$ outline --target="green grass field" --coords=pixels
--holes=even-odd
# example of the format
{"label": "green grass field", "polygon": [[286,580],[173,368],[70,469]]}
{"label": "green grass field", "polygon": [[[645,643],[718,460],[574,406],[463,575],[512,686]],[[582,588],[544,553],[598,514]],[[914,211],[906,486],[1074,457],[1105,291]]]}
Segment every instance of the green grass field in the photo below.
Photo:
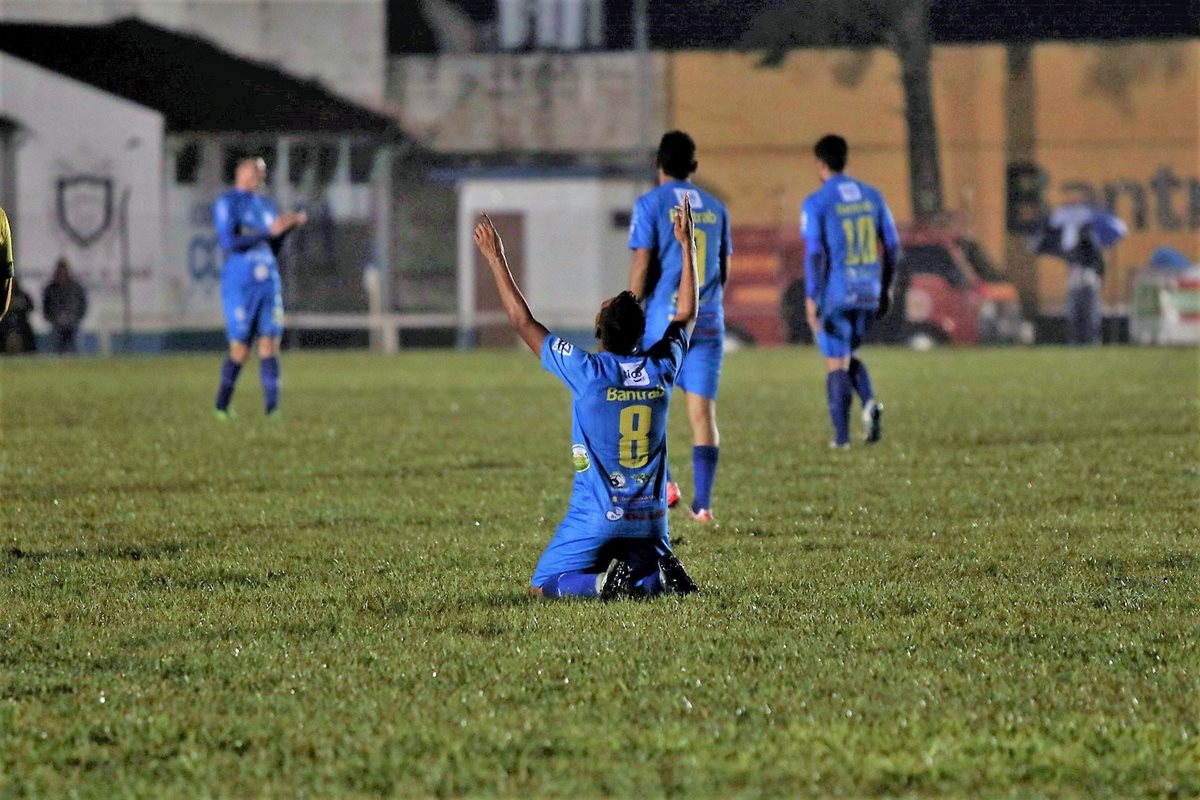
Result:
{"label": "green grass field", "polygon": [[[706,591],[701,597],[607,604],[537,602],[524,593],[533,564],[564,510],[572,476],[567,396],[529,354],[286,355],[283,423],[262,419],[256,367],[245,372],[235,404],[241,419],[223,426],[209,416],[220,356],[0,363],[3,501],[0,561],[0,797],[662,796],[681,797],[1194,797],[1200,792],[1200,362],[1196,350],[955,350],[927,354],[882,350],[868,356],[887,412],[887,440],[877,448],[830,453],[822,368],[811,349],[739,352],[728,357],[720,411],[723,445],[714,529],[671,517],[677,551]],[[687,487],[689,442],[681,415],[672,421],[673,461]]]}

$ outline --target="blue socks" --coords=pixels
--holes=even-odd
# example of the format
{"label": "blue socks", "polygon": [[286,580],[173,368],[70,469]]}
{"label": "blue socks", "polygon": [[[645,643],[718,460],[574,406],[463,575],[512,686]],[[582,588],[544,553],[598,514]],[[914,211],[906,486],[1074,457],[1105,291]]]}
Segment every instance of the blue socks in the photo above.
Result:
{"label": "blue socks", "polygon": [[[279,378],[280,370],[278,357],[263,358],[260,363],[260,375],[264,396],[266,412],[269,414],[277,409],[279,400]],[[227,356],[222,365],[220,383],[214,407],[219,411],[226,411],[231,401],[236,382],[243,366]]]}
{"label": "blue socks", "polygon": [[693,511],[712,508],[711,497],[719,456],[719,448],[715,446],[695,446],[692,453],[694,475],[695,497],[692,507]]}
{"label": "blue socks", "polygon": [[831,420],[833,425],[835,436],[834,443],[838,445],[849,444],[850,411],[854,389],[849,372],[845,370],[838,370],[827,373],[827,401]]}
{"label": "blue socks", "polygon": [[[552,599],[561,599],[570,597],[593,598],[598,596],[597,584],[601,573],[593,573],[577,571],[562,573],[551,577],[541,585],[542,597]],[[663,589],[658,568],[633,583],[634,588],[650,596],[661,593]]]}
{"label": "blue socks", "polygon": [[862,361],[855,357],[850,360],[849,369],[849,374],[853,387],[864,407],[870,400],[874,399],[874,392],[872,382],[866,366]]}
{"label": "blue socks", "polygon": [[260,366],[260,375],[264,396],[266,413],[270,414],[278,408],[279,390],[279,362],[277,356],[261,359]]}
{"label": "blue socks", "polygon": [[541,587],[544,598],[559,599],[567,597],[598,597],[597,584],[598,573],[574,572],[567,572],[550,577]]}
{"label": "blue socks", "polygon": [[219,387],[214,407],[219,411],[226,411],[230,403],[236,382],[242,365],[235,362],[227,356],[222,366]]}

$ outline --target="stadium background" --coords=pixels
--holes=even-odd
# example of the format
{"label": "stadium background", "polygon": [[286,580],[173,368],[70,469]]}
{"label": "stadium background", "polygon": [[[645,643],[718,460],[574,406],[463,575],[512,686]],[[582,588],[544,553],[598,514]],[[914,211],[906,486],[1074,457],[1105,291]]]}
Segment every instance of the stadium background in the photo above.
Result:
{"label": "stadium background", "polygon": [[[448,344],[477,342],[488,318],[475,312],[474,261],[462,230],[474,198],[494,196],[497,185],[541,187],[576,179],[599,246],[581,309],[623,282],[627,258],[619,233],[628,199],[650,183],[652,149],[661,130],[683,127],[700,142],[701,181],[727,200],[736,226],[793,238],[798,203],[814,182],[806,149],[826,130],[839,130],[853,142],[853,171],[879,184],[903,221],[911,217],[899,66],[891,50],[868,42],[798,48],[778,67],[762,67],[747,13],[696,0],[669,13],[651,3],[640,19],[634,3],[532,3],[528,20],[512,13],[519,3],[262,2],[217,4],[148,1],[6,0],[0,7],[2,189],[16,231],[17,259],[25,284],[39,287],[60,255],[70,259],[92,294],[94,310],[84,326],[87,348],[152,350],[220,346],[216,250],[207,211],[239,152],[262,151],[272,164],[272,192],[283,205],[305,205],[317,219],[283,263],[293,346]],[[1149,40],[1132,17],[1104,41],[1082,41],[1087,23],[1044,28],[1042,41],[994,42],[1012,22],[934,3],[933,89],[947,203],[1021,292],[1026,318],[1061,315],[1066,275],[1059,261],[1033,258],[1006,226],[1007,166],[1034,163],[1045,175],[1044,199],[1054,205],[1081,191],[1125,217],[1132,234],[1115,249],[1104,289],[1105,313],[1120,318],[1129,312],[1131,277],[1161,244],[1200,259],[1200,42],[1186,16],[1165,40]],[[553,279],[564,252],[545,237],[526,235],[525,252],[532,294],[561,326],[580,327],[569,282]],[[46,104],[44,97],[69,95],[73,102]],[[112,54],[134,54],[124,70]]]}

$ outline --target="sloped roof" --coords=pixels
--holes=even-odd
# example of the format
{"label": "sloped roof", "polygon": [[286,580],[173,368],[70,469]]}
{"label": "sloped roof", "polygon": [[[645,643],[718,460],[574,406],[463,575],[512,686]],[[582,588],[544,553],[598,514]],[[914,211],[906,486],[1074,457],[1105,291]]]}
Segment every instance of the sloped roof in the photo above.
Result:
{"label": "sloped roof", "polygon": [[197,36],[175,32],[132,18],[104,25],[82,26],[0,23],[0,51],[161,112],[168,132],[196,132],[277,133],[294,132],[363,133],[397,137],[401,132],[393,119],[333,94],[316,81],[299,79],[270,65],[238,57]]}

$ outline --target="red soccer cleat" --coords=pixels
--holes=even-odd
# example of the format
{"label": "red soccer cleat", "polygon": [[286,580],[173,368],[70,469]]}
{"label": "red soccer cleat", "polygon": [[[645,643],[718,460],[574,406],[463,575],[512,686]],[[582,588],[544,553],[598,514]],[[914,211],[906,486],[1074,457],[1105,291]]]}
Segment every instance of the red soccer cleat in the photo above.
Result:
{"label": "red soccer cleat", "polygon": [[681,496],[680,490],[678,484],[674,482],[667,482],[666,503],[668,508],[674,508],[680,502]]}
{"label": "red soccer cleat", "polygon": [[714,523],[715,520],[711,509],[704,509],[694,510],[689,507],[687,510],[689,518],[694,522],[703,523]]}

